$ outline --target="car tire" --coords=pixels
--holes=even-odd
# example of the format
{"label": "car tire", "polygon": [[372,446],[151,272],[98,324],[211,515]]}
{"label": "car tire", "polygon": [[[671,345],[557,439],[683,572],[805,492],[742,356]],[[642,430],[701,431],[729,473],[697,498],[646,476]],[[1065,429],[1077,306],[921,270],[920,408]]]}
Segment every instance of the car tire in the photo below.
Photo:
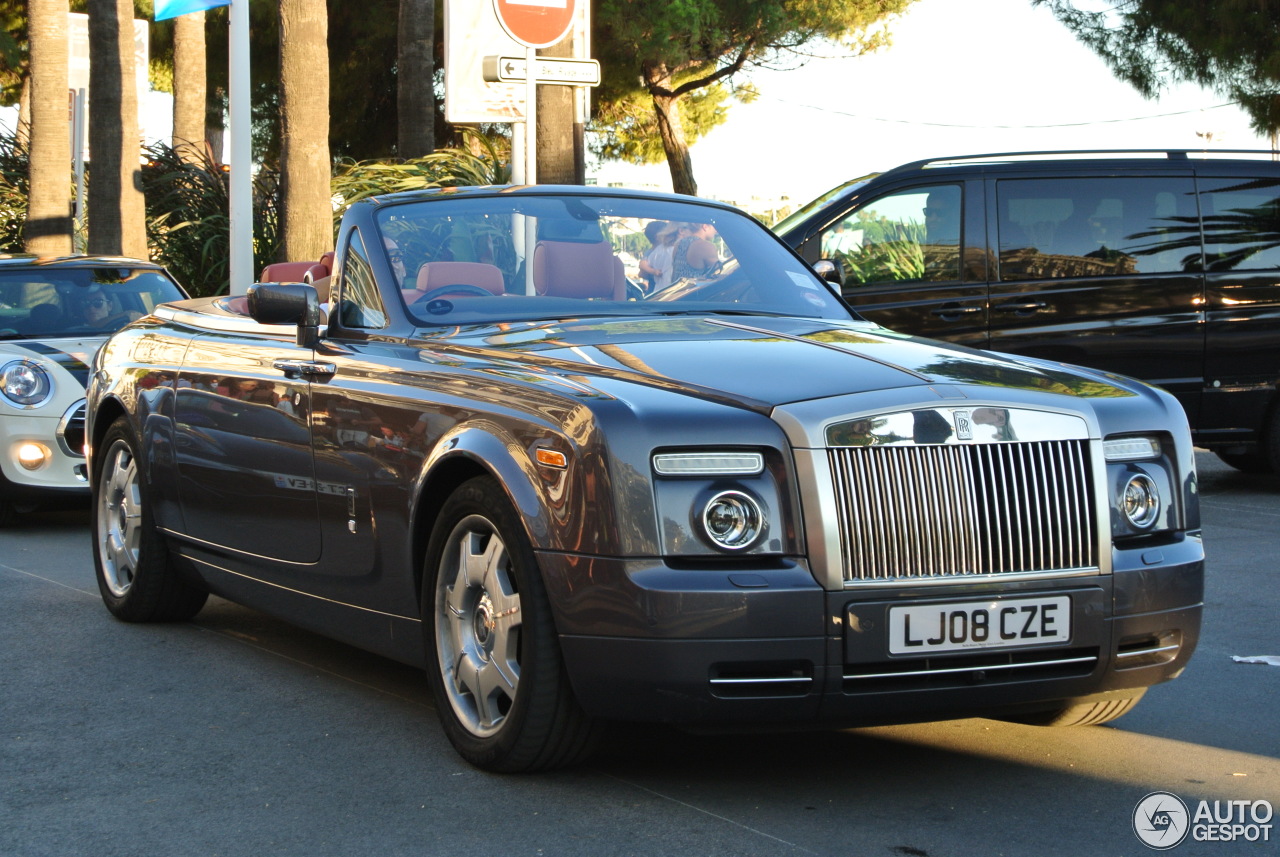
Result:
{"label": "car tire", "polygon": [[17,523],[19,519],[19,513],[13,504],[7,501],[0,500],[0,529],[10,527]]}
{"label": "car tire", "polygon": [[1073,727],[1099,725],[1115,720],[1132,710],[1142,698],[1146,689],[1139,689],[1132,696],[1070,705],[1048,711],[1002,718],[1009,721],[1029,725],[1047,727]]}
{"label": "car tire", "polygon": [[1253,451],[1242,453],[1231,453],[1215,452],[1218,458],[1230,466],[1243,472],[1260,475],[1268,475],[1280,473],[1280,402],[1270,410],[1265,424],[1259,435],[1257,447]]}
{"label": "car tire", "polygon": [[425,557],[422,592],[422,609],[427,672],[439,717],[454,748],[472,765],[493,772],[525,772],[566,767],[584,759],[594,746],[598,727],[579,707],[567,677],[548,600],[532,546],[517,513],[496,481],[480,476],[463,484],[447,499],[434,526]]}
{"label": "car tire", "polygon": [[136,456],[139,446],[125,416],[113,423],[97,446],[102,451],[94,457],[94,490],[91,508],[91,530],[94,535],[94,559],[97,581],[104,603],[114,616],[127,622],[159,622],[188,620],[199,613],[209,594],[176,571],[164,540],[155,527],[150,488],[143,462]]}

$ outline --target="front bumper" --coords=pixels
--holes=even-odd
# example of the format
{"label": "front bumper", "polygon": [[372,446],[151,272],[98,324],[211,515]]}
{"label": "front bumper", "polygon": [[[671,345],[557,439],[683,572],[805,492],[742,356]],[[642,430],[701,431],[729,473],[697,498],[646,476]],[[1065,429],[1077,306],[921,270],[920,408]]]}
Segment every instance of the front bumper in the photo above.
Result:
{"label": "front bumper", "polygon": [[[670,568],[660,561],[624,561],[555,554],[540,555],[569,674],[579,700],[587,712],[603,718],[732,727],[751,724],[848,726],[1013,713],[1132,691],[1177,677],[1198,643],[1202,604],[1203,552],[1199,538],[1187,536],[1153,550],[1114,551],[1113,574],[1043,580],[978,582],[826,592],[799,561],[728,570]],[[914,658],[890,655],[887,637],[889,607],[911,603],[1043,597],[1066,594],[1072,601],[1071,639],[1051,646],[957,652]]]}
{"label": "front bumper", "polygon": [[[6,412],[0,415],[0,499],[18,502],[30,502],[44,499],[86,497],[89,493],[86,460],[83,454],[84,424],[84,403],[82,399],[63,408],[43,407],[36,411]],[[45,457],[42,463],[32,471],[19,464],[19,450],[25,445],[34,445],[43,450]]]}

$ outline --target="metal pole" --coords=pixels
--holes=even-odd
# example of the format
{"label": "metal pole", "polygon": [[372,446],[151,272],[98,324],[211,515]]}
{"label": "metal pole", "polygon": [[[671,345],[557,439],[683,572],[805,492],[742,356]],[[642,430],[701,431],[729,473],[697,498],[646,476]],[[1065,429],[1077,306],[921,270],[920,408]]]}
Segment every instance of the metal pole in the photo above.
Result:
{"label": "metal pole", "polygon": [[524,183],[532,185],[537,183],[536,109],[537,97],[537,53],[535,48],[526,46],[526,94],[525,123],[526,145],[525,149],[526,163]]}
{"label": "metal pole", "polygon": [[84,253],[86,249],[84,231],[86,210],[85,151],[87,96],[86,89],[80,88],[75,91],[72,131],[73,163],[76,192],[73,216],[73,252]]}
{"label": "metal pole", "polygon": [[254,280],[251,127],[249,35],[249,0],[231,0],[229,19],[229,89],[230,185],[229,189],[230,247],[230,295],[244,294]]}

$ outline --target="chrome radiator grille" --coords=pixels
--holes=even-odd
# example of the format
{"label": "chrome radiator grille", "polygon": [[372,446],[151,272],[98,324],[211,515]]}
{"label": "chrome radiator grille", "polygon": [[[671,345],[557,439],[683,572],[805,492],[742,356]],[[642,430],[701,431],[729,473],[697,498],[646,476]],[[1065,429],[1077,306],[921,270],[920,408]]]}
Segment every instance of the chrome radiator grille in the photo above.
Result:
{"label": "chrome radiator grille", "polygon": [[1086,440],[1015,443],[830,448],[827,452],[835,490],[846,583],[945,578],[957,576],[1091,568],[1098,567],[1095,500]]}

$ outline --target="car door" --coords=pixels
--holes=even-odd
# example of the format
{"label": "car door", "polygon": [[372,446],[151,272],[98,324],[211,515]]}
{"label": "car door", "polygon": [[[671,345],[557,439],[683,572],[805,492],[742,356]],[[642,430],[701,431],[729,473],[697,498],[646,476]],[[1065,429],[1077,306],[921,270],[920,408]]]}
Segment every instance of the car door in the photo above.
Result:
{"label": "car door", "polygon": [[1280,379],[1280,248],[1276,243],[1276,215],[1280,205],[1280,178],[1239,172],[1235,175],[1199,179],[1206,257],[1206,405],[1200,427],[1208,437],[1219,441],[1252,440],[1262,426]]}
{"label": "car door", "polygon": [[1204,376],[1204,296],[1196,200],[1190,172],[1162,175],[1121,175],[996,179],[989,188],[992,231],[997,235],[998,263],[990,290],[990,349],[1077,364],[1141,378],[1167,389],[1178,397],[1194,424],[1198,415]]}
{"label": "car door", "polygon": [[987,254],[980,182],[931,182],[898,187],[857,199],[850,207],[838,211],[801,247],[801,254],[812,263],[822,258],[836,262],[841,273],[843,298],[867,319],[898,331],[985,348],[987,335]]}
{"label": "car door", "polygon": [[287,377],[279,366],[312,359],[312,350],[298,347],[292,340],[263,335],[209,333],[193,338],[178,380],[175,398],[175,440],[179,496],[187,534],[210,544],[261,557],[295,563],[313,563],[321,553],[316,480],[310,438],[310,386],[305,379]]}

